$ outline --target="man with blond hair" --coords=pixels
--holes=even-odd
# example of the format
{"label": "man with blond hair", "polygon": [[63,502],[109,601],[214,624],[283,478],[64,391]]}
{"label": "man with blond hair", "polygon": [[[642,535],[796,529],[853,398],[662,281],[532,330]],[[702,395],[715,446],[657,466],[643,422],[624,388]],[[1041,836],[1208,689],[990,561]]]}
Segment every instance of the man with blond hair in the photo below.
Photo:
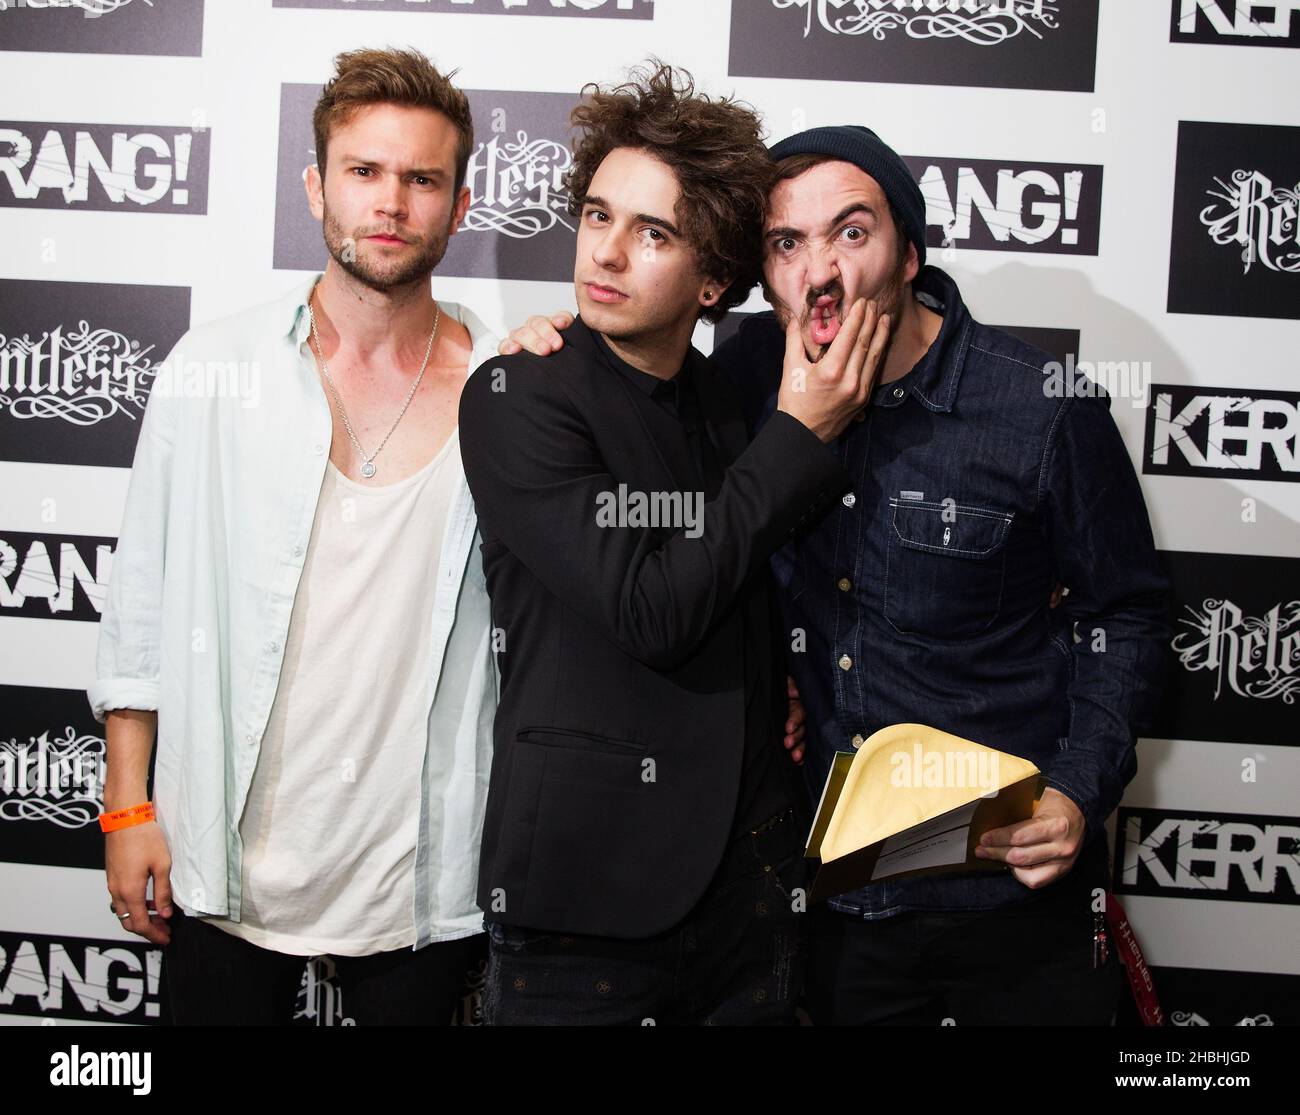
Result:
{"label": "man with blond hair", "polygon": [[[292,1020],[305,957],[331,955],[340,978],[343,1014],[362,1024],[446,1024],[482,937],[474,889],[496,687],[474,509],[461,466],[455,417],[467,370],[494,352],[495,342],[469,310],[431,297],[430,278],[470,205],[464,179],[474,137],[467,98],[418,51],[360,50],[341,55],[313,113],[317,161],[305,177],[308,204],[323,228],[329,263],[282,298],[187,332],[169,360],[247,361],[263,373],[259,407],[154,390],[141,431],[101,632],[91,704],[107,727],[106,870],[114,911],[126,928],[165,948],[165,972],[177,1023],[275,1024]],[[153,800],[146,779],[157,737]]]}

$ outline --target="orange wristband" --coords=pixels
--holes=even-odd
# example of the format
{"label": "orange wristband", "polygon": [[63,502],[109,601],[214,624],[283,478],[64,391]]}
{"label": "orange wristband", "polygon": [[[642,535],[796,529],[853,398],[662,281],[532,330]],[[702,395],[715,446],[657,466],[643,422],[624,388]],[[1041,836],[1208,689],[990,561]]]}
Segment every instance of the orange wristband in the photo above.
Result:
{"label": "orange wristband", "polygon": [[99,822],[102,831],[106,833],[155,820],[155,810],[152,802],[146,802],[135,806],[100,815]]}

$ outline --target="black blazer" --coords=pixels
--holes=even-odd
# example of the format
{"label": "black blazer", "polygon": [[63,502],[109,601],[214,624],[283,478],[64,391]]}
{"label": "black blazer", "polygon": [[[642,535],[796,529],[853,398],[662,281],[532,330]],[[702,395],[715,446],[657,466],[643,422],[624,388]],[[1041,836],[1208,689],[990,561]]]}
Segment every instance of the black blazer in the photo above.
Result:
{"label": "black blazer", "polygon": [[721,861],[737,801],[744,732],[744,667],[740,605],[747,590],[767,591],[768,557],[792,532],[821,510],[847,484],[837,454],[794,418],[778,412],[750,445],[734,388],[697,350],[687,356],[706,428],[727,471],[718,497],[704,505],[699,537],[671,527],[613,527],[597,523],[600,493],[700,491],[693,459],[681,424],[615,367],[601,341],[579,320],[566,332],[564,349],[548,358],[522,353],[495,358],[477,367],[464,387],[459,414],[461,451],[478,516],[501,675],[501,692],[481,853],[478,901],[490,920],[550,931],[628,938],[652,936],[679,922],[698,901]]}

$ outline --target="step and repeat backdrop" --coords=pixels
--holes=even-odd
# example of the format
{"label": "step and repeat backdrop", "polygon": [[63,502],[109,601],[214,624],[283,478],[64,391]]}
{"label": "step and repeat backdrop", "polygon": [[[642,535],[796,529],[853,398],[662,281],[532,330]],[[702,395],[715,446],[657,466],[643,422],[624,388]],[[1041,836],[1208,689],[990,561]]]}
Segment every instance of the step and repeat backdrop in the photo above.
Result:
{"label": "step and repeat backdrop", "polygon": [[[279,295],[327,259],[301,180],[314,157],[310,110],[337,52],[361,46],[414,45],[456,76],[474,106],[473,207],[432,282],[436,296],[464,301],[499,330],[572,303],[572,225],[560,179],[569,161],[567,116],[584,81],[612,81],[650,54],[691,70],[708,93],[734,92],[763,112],[772,140],[817,124],[867,123],[906,157],[927,199],[931,260],[955,276],[977,317],[1015,331],[1057,355],[1072,386],[1102,382],[1141,478],[1174,594],[1168,694],[1113,827],[1114,885],[1137,930],[1169,1021],[1178,1025],[1264,1025],[1300,1022],[1300,364],[1300,0],[313,0],[0,0],[0,1021],[15,1024],[78,1022],[157,1024],[167,1019],[162,954],[120,928],[107,907],[99,829],[105,740],[85,697],[136,437],[157,366],[188,327]],[[305,964],[298,1015],[304,1025],[346,1025],[351,1020],[326,958]],[[477,1021],[472,973],[460,1021]],[[715,331],[702,325],[695,340],[710,351]]]}

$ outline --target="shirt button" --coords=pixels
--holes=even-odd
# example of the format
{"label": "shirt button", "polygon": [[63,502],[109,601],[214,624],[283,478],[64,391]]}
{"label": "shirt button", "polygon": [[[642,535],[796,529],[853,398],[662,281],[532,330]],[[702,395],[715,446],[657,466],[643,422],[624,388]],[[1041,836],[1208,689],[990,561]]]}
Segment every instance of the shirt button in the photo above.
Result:
{"label": "shirt button", "polygon": [[860,748],[865,741],[864,737],[860,734],[855,734],[851,740],[852,745],[855,749]]}
{"label": "shirt button", "polygon": [[852,661],[850,657],[845,655],[839,659],[838,663],[841,669],[847,671],[852,667]]}
{"label": "shirt button", "polygon": [[841,501],[844,506],[852,508],[856,502],[856,497],[852,492],[844,494]]}
{"label": "shirt button", "polygon": [[893,390],[893,394],[895,398],[902,398],[905,394],[905,389],[901,387],[897,387]]}
{"label": "shirt button", "polygon": [[841,578],[837,583],[838,587],[841,591],[848,592],[851,588],[851,581],[847,578]]}
{"label": "shirt button", "polygon": [[273,653],[277,652],[279,648],[278,642],[274,641],[270,641],[267,645],[268,650]]}
{"label": "shirt button", "polygon": [[246,744],[251,745],[254,743],[254,736],[251,734],[246,734],[245,739]]}
{"label": "shirt button", "polygon": [[323,453],[323,445],[318,443],[313,446],[314,453],[319,454]]}
{"label": "shirt button", "polygon": [[301,555],[303,551],[301,545],[294,545],[292,549],[292,553],[295,557]]}

